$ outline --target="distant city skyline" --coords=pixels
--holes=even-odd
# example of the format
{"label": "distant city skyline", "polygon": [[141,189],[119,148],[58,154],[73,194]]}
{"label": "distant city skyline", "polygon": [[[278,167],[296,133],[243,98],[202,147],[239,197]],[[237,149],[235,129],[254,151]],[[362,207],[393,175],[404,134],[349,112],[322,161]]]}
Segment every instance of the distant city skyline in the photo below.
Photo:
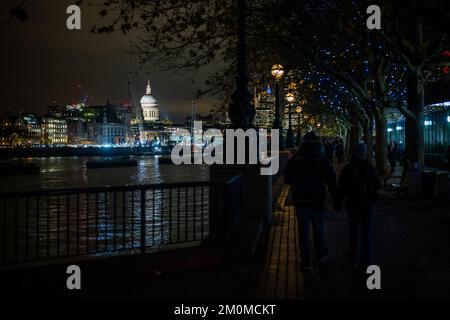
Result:
{"label": "distant city skyline", "polygon": [[[191,111],[191,102],[194,90],[198,89],[193,83],[193,74],[175,75],[164,73],[154,73],[150,65],[140,69],[127,52],[129,48],[129,38],[119,33],[107,35],[93,35],[89,30],[98,18],[98,12],[94,9],[83,9],[83,27],[81,31],[69,31],[65,26],[66,15],[65,10],[73,1],[68,0],[58,1],[43,0],[29,3],[30,20],[22,23],[15,21],[5,26],[0,27],[2,42],[0,86],[0,112],[31,112],[44,113],[49,105],[55,102],[61,106],[77,99],[77,87],[81,84],[80,94],[89,96],[89,105],[105,105],[107,100],[111,102],[132,101],[128,87],[129,73],[132,72],[138,101],[145,94],[147,79],[151,80],[154,95],[161,108],[161,117],[176,122],[182,121]],[[212,105],[210,99],[198,100],[197,111],[202,114],[208,113]],[[203,75],[198,75],[195,82],[201,85],[204,81]],[[5,7],[4,2],[0,7]]]}

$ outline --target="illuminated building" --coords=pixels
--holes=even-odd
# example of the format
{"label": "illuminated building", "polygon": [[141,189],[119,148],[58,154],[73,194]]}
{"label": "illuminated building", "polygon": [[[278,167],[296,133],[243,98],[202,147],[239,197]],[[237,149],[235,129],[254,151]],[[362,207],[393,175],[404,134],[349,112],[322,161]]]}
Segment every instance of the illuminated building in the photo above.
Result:
{"label": "illuminated building", "polygon": [[67,145],[68,141],[67,122],[65,119],[59,119],[48,116],[44,118],[42,125],[43,137],[43,142],[48,145]]}
{"label": "illuminated building", "polygon": [[94,119],[99,116],[104,106],[101,107],[97,106],[86,106],[83,110],[82,115],[83,113],[83,119],[88,122],[92,123],[96,120]]}
{"label": "illuminated building", "polygon": [[[448,150],[450,143],[450,101],[446,101],[427,106],[423,122],[424,134],[424,145],[425,159],[428,163],[441,164],[445,163]],[[388,143],[393,143],[394,141],[403,145],[405,144],[406,124],[404,116],[400,115],[395,119],[390,119],[387,124],[387,135]]]}
{"label": "illuminated building", "polygon": [[[87,125],[84,115],[85,103],[74,103],[67,104],[67,106],[63,107],[55,103],[52,105],[47,107],[47,114],[51,123],[45,126],[48,131],[46,138],[48,144],[64,144],[75,145],[87,143]],[[59,122],[55,120],[61,120]],[[66,139],[66,142],[63,140]]]}
{"label": "illuminated building", "polygon": [[26,135],[25,144],[31,146],[37,146],[42,144],[43,142],[42,125],[42,118],[36,114],[32,113],[33,114],[26,114],[21,117],[23,119],[26,132]]}
{"label": "illuminated building", "polygon": [[275,118],[275,96],[273,92],[271,87],[268,85],[261,88],[255,88],[255,93],[254,102],[256,114],[255,117],[255,126],[259,128],[272,128]]}
{"label": "illuminated building", "polygon": [[68,144],[71,145],[75,145],[90,144],[89,140],[88,139],[88,126],[87,122],[81,119],[67,119],[67,128]]}
{"label": "illuminated building", "polygon": [[12,147],[16,146],[21,145],[25,142],[26,134],[26,130],[24,125],[24,121],[20,118],[16,116],[6,115],[0,115],[0,147]]}
{"label": "illuminated building", "polygon": [[94,122],[89,124],[89,138],[94,144],[99,145],[117,145],[129,143],[131,139],[130,125],[122,122],[118,117],[111,106],[103,107],[99,115],[95,118]]}
{"label": "illuminated building", "polygon": [[141,126],[139,119],[135,117],[133,117],[130,122],[130,127],[132,140],[130,141],[133,143],[139,143],[141,139]]}
{"label": "illuminated building", "polygon": [[150,84],[150,81],[148,81],[147,89],[146,90],[146,94],[141,98],[140,102],[143,112],[144,122],[158,122],[160,119],[160,110],[156,100],[151,94],[152,92]]}
{"label": "illuminated building", "polygon": [[127,125],[131,125],[132,115],[133,106],[129,103],[120,103],[122,104],[113,105],[109,106],[112,107],[118,119],[123,123]]}

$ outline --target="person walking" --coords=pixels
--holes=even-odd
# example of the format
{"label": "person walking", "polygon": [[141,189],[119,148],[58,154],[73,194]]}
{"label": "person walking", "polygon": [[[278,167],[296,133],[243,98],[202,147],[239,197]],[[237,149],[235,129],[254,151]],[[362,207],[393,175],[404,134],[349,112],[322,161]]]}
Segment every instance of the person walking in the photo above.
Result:
{"label": "person walking", "polygon": [[336,192],[336,175],[332,166],[328,160],[323,156],[323,146],[320,141],[320,138],[313,133],[307,133],[304,138],[299,148],[297,155],[290,159],[285,170],[284,175],[285,182],[292,187],[293,197],[296,209],[299,234],[299,245],[301,260],[300,266],[307,271],[311,268],[311,253],[309,237],[309,228],[312,223],[314,239],[314,247],[317,259],[320,262],[324,261],[328,254],[328,250],[324,236],[324,226],[325,202],[327,194],[327,188],[333,196]]}
{"label": "person walking", "polygon": [[339,178],[337,194],[335,206],[335,211],[341,211],[344,200],[347,212],[350,232],[349,243],[349,254],[350,262],[355,266],[359,266],[365,268],[373,263],[373,250],[372,239],[374,219],[374,204],[378,199],[378,192],[380,188],[380,180],[376,170],[367,160],[368,157],[366,144],[362,143],[357,145],[353,151],[352,159],[350,163],[344,167]]}

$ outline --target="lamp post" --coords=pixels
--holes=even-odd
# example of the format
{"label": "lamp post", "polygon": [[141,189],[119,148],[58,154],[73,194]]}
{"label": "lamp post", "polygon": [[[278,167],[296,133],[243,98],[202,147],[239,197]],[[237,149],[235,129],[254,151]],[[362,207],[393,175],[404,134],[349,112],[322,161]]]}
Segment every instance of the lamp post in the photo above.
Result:
{"label": "lamp post", "polygon": [[302,109],[300,106],[296,108],[297,118],[297,132],[296,141],[296,145],[299,146],[301,141],[301,115]]}
{"label": "lamp post", "polygon": [[292,127],[292,104],[295,100],[295,97],[293,93],[289,93],[286,95],[286,99],[288,103],[288,111],[289,121],[288,128],[286,136],[286,146],[289,148],[293,148],[295,147],[294,142],[294,137]]}
{"label": "lamp post", "polygon": [[246,44],[246,29],[247,9],[246,0],[235,0],[237,8],[237,31],[236,35],[237,39],[236,57],[237,61],[236,68],[236,89],[231,98],[231,102],[229,106],[229,116],[234,128],[239,128],[246,129],[251,128],[255,114],[255,110],[252,104],[252,96],[248,90],[248,84]]}
{"label": "lamp post", "polygon": [[[273,124],[273,129],[282,129],[281,126],[280,112],[279,91],[279,83],[282,78],[283,78],[285,71],[284,72],[284,67],[280,64],[274,64],[271,69],[271,73],[275,80],[275,118]],[[280,142],[280,148],[284,148],[285,144],[284,143],[283,135],[281,133],[280,137],[281,141]]]}

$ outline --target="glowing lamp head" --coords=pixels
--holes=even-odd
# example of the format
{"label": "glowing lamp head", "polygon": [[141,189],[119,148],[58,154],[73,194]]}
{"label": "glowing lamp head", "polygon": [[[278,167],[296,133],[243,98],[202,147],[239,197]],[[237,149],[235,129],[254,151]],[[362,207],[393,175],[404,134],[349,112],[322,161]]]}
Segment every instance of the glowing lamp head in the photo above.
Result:
{"label": "glowing lamp head", "polygon": [[302,112],[302,108],[301,107],[297,107],[296,110],[297,113],[301,113]]}
{"label": "glowing lamp head", "polygon": [[279,80],[283,77],[285,72],[283,66],[280,64],[276,64],[272,66],[271,73],[273,77],[277,80]]}
{"label": "glowing lamp head", "polygon": [[289,92],[286,96],[286,100],[290,103],[294,102],[295,98],[294,94],[290,93]]}

